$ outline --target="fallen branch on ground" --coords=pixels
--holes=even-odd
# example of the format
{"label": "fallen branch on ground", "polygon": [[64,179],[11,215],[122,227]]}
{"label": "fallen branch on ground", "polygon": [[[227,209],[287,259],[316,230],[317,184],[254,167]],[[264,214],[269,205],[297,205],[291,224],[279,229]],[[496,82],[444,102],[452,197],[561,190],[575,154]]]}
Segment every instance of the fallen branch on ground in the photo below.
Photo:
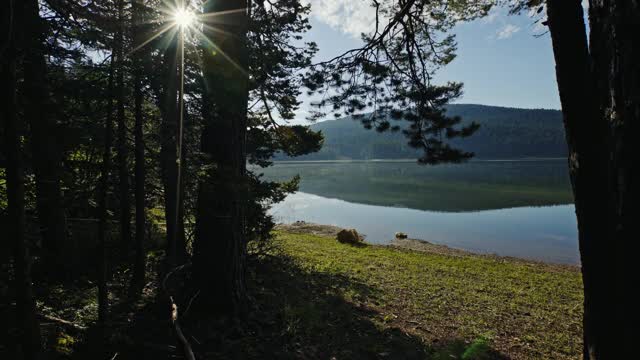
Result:
{"label": "fallen branch on ground", "polygon": [[187,360],[196,360],[194,353],[190,344],[184,335],[179,323],[178,318],[178,307],[174,300],[173,295],[172,297],[167,289],[166,284],[169,277],[176,272],[181,270],[191,264],[184,264],[173,269],[169,272],[167,274],[164,278],[161,285],[163,291],[167,294],[171,308],[171,322],[175,333],[184,350],[184,354]]}
{"label": "fallen branch on ground", "polygon": [[80,325],[77,324],[60,318],[49,315],[41,314],[39,314],[39,317],[44,320],[57,323],[61,325],[67,326],[75,329],[76,330],[82,331],[87,329],[87,327]]}

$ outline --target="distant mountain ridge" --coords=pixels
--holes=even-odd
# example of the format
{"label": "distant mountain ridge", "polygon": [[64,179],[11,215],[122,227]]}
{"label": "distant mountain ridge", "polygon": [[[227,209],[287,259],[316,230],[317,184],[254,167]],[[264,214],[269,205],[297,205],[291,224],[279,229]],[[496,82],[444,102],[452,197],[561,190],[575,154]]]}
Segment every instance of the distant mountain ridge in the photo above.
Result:
{"label": "distant mountain ridge", "polygon": [[[447,106],[448,114],[461,117],[464,124],[474,121],[480,124],[480,129],[469,138],[453,140],[452,144],[466,151],[474,152],[477,158],[483,159],[541,157],[565,157],[567,152],[561,111],[557,110],[537,109],[524,109],[468,104],[452,104]],[[311,125],[312,130],[321,130],[325,137],[324,146],[318,153],[292,158],[279,155],[275,160],[334,160],[403,159],[417,158],[419,151],[408,146],[405,136],[400,132],[393,133],[389,132],[381,133],[365,129],[360,122],[349,117],[324,121]]]}

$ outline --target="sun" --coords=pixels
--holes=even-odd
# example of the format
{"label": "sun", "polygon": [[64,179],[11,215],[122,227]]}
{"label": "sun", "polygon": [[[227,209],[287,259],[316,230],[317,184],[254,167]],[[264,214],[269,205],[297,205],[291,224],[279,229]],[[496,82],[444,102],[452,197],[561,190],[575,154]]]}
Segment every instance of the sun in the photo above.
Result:
{"label": "sun", "polygon": [[186,28],[192,26],[195,22],[195,14],[187,9],[177,9],[173,15],[173,17],[174,23],[178,26],[182,28]]}

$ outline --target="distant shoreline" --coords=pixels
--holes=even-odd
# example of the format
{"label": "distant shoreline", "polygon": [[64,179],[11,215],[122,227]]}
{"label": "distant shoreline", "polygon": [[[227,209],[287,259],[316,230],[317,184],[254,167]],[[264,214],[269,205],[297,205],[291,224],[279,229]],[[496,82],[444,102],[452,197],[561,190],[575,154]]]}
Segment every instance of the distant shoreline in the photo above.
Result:
{"label": "distant shoreline", "polygon": [[[284,164],[307,163],[414,163],[418,161],[415,159],[337,159],[333,160],[274,160],[274,164]],[[475,162],[526,162],[549,161],[566,161],[566,157],[528,157],[524,158],[498,159],[472,159],[468,161],[472,163]]]}
{"label": "distant shoreline", "polygon": [[[543,267],[549,269],[558,269],[576,271],[580,270],[580,264],[569,264],[543,261],[511,256],[504,256],[491,253],[474,252],[467,250],[450,247],[442,244],[437,244],[421,239],[411,239],[413,238],[401,239],[395,238],[388,244],[375,244],[367,243],[368,246],[379,246],[448,256],[459,257],[471,257],[492,259],[499,262],[520,263]],[[335,238],[336,234],[344,228],[331,225],[326,225],[300,221],[293,223],[289,224],[280,223],[275,226],[274,230],[294,234],[302,234],[329,237]]]}

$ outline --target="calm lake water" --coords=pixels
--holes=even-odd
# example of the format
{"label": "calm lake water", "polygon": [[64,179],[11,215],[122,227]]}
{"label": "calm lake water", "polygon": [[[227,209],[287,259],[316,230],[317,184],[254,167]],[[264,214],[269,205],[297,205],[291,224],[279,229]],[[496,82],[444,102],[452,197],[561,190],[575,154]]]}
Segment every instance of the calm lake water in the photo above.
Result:
{"label": "calm lake water", "polygon": [[557,263],[579,263],[576,223],[566,168],[566,160],[477,161],[465,164],[430,167],[420,166],[412,162],[390,161],[316,162],[281,162],[263,171],[265,178],[276,181],[284,181],[298,174],[301,178],[300,191],[287,197],[284,202],[273,206],[271,213],[278,222],[290,223],[298,220],[354,228],[365,235],[369,243],[389,243],[397,231],[408,233],[410,237],[481,253],[492,253]]}

